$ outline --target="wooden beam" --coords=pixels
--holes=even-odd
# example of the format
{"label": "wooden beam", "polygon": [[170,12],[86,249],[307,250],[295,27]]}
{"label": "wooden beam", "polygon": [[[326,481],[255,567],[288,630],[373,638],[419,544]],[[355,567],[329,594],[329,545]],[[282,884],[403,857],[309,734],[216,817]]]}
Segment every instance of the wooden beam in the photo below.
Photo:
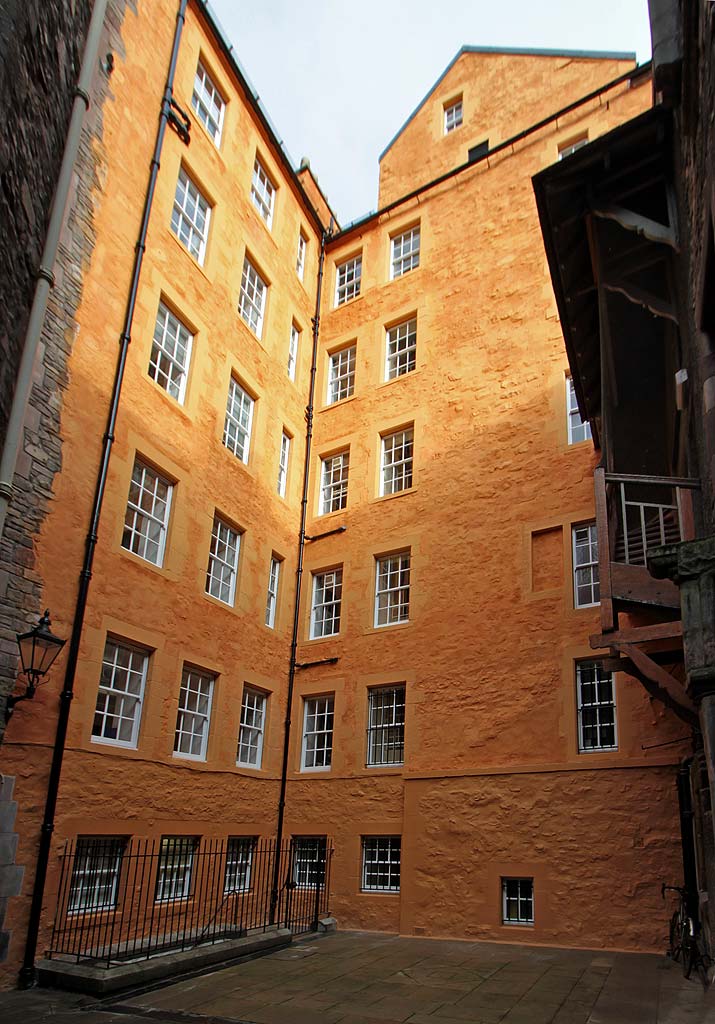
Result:
{"label": "wooden beam", "polygon": [[591,648],[596,649],[602,649],[622,643],[639,643],[644,641],[677,638],[682,638],[682,622],[678,620],[648,626],[638,627],[591,635],[589,639]]}
{"label": "wooden beam", "polygon": [[634,211],[616,205],[592,210],[593,215],[601,219],[611,220],[617,223],[623,228],[656,243],[669,245],[675,252],[679,251],[675,234],[671,226],[662,224]]}
{"label": "wooden beam", "polygon": [[604,277],[603,286],[607,291],[614,293],[620,293],[632,303],[646,309],[657,316],[671,320],[674,324],[678,324],[678,319],[672,304],[660,298],[630,282],[617,283]]}
{"label": "wooden beam", "polygon": [[696,706],[676,679],[666,670],[655,662],[635,643],[620,643],[612,645],[631,660],[633,664],[633,673],[642,683],[650,695],[659,700],[693,728],[697,728],[699,721]]}

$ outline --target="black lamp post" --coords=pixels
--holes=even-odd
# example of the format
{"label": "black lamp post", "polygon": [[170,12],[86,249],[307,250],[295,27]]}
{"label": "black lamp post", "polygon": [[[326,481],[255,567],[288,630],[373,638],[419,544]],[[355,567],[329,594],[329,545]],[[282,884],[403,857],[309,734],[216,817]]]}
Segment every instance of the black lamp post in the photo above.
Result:
{"label": "black lamp post", "polygon": [[28,677],[25,692],[16,696],[8,696],[5,713],[6,723],[12,715],[16,704],[24,700],[33,699],[42,677],[48,672],[66,641],[53,635],[50,629],[51,623],[48,609],[46,609],[38,624],[27,633],[17,634],[17,638],[23,673]]}

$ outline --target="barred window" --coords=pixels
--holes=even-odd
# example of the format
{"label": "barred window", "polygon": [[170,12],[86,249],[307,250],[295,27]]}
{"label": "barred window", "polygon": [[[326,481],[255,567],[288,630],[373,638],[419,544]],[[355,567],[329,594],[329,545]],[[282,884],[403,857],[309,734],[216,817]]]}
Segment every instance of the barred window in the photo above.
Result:
{"label": "barred window", "polygon": [[349,464],[349,450],[321,459],[321,482],[320,515],[344,509],[347,504]]}
{"label": "barred window", "polygon": [[361,888],[365,891],[388,891],[397,892],[400,888],[401,836],[381,836],[371,837],[365,836],[362,840],[362,881]]}
{"label": "barred window", "polygon": [[277,491],[280,497],[286,497],[286,489],[288,472],[291,438],[284,430],[281,437],[281,443],[279,459],[279,466],[277,484]]}
{"label": "barred window", "polygon": [[182,168],[179,174],[171,220],[171,227],[173,232],[201,266],[204,262],[211,211],[211,206]]}
{"label": "barred window", "polygon": [[307,240],[301,231],[299,234],[296,263],[296,273],[301,283],[304,279],[305,262],[307,247]]}
{"label": "barred window", "polygon": [[414,446],[413,427],[382,436],[381,495],[389,495],[410,488],[413,480],[413,450]]}
{"label": "barred window", "polygon": [[386,362],[385,379],[390,380],[414,370],[416,366],[416,317],[387,329],[386,334]]}
{"label": "barred window", "polygon": [[369,690],[368,697],[367,766],[401,765],[404,761],[405,701],[405,685],[382,687]]}
{"label": "barred window", "polygon": [[410,568],[411,558],[409,550],[376,559],[376,587],[374,623],[376,627],[409,621],[410,581]]}
{"label": "barred window", "polygon": [[600,600],[599,566],[598,561],[598,540],[597,527],[594,522],[572,527],[573,564],[574,582],[574,603],[576,608],[590,607],[599,604]]}
{"label": "barred window", "polygon": [[234,602],[240,544],[240,534],[215,514],[213,525],[206,581],[206,593],[232,606]]}
{"label": "barred window", "polygon": [[210,136],[218,147],[220,145],[225,105],[223,99],[200,61],[196,73],[191,105],[198,118],[202,122]]}
{"label": "barred window", "polygon": [[502,878],[502,894],[503,924],[534,924],[534,909],[533,878]]}
{"label": "barred window", "polygon": [[244,686],[237,752],[237,765],[260,769],[262,765],[262,755],[265,721],[266,695],[247,686]]}
{"label": "barred window", "polygon": [[327,404],[332,404],[350,396],[354,393],[356,354],[356,345],[350,346],[330,355],[328,382]]}
{"label": "barred window", "polygon": [[163,562],[173,488],[170,482],[136,458],[133,470],[125,516],[125,522],[121,546],[155,565],[161,566]]}
{"label": "barred window", "polygon": [[336,284],[335,305],[338,306],[360,295],[362,263],[362,253],[336,266]]}
{"label": "barred window", "polygon": [[179,699],[175,736],[174,751],[177,756],[205,761],[208,741],[213,688],[215,680],[213,676],[194,668],[185,667],[183,671]]}
{"label": "barred window", "polygon": [[198,848],[199,841],[198,837],[179,837],[171,836],[162,838],[158,861],[155,897],[155,902],[166,902],[188,898],[191,894],[191,887],[195,852]]}
{"label": "barred window", "polygon": [[615,689],[612,672],[605,671],[599,662],[578,662],[576,668],[577,704],[579,748],[580,752],[617,749]]}
{"label": "barred window", "polygon": [[391,238],[391,278],[395,279],[418,267],[420,260],[420,225],[417,225],[407,231]]}
{"label": "barred window", "polygon": [[257,844],[257,837],[229,837],[226,850],[226,865],[224,879],[224,894],[248,891],[251,885],[251,873],[253,852]]}
{"label": "barred window", "polygon": [[245,256],[243,267],[238,309],[241,316],[249,327],[259,339],[261,338],[267,291],[268,287],[248,258]]}
{"label": "barred window", "polygon": [[304,703],[304,723],[301,764],[301,770],[325,770],[331,767],[333,741],[334,697],[331,695],[317,698],[305,698]]}
{"label": "barred window", "polygon": [[318,885],[323,885],[325,880],[327,842],[325,836],[295,836],[292,840],[293,876],[294,883],[300,888],[314,888]]}
{"label": "barred window", "polygon": [[154,333],[148,373],[159,385],[181,404],[183,404],[191,352],[193,336],[182,322],[168,310],[164,304],[160,302],[158,310]]}
{"label": "barred window", "polygon": [[581,419],[578,403],[572,378],[566,377],[567,393],[568,438],[568,445],[575,444],[590,439],[592,435],[591,430],[590,423]]}
{"label": "barred window", "polygon": [[290,331],[287,370],[288,376],[291,381],[295,381],[300,337],[300,332],[293,322]]}
{"label": "barred window", "polygon": [[225,423],[222,443],[244,463],[248,462],[254,406],[254,401],[241,386],[232,376],[229,387]]}
{"label": "barred window", "polygon": [[339,634],[340,628],[342,588],[343,572],[342,567],[332,570],[313,574],[313,587],[310,637],[315,638]]}
{"label": "barred window", "polygon": [[277,606],[278,591],[280,574],[281,560],[273,556],[270,563],[265,620],[266,626],[274,629]]}
{"label": "barred window", "polygon": [[105,645],[98,693],[91,736],[97,741],[136,748],[140,723],[143,697],[146,681],[149,657],[146,652],[126,644],[108,638]]}
{"label": "barred window", "polygon": [[462,98],[449,105],[444,108],[444,131],[445,135],[450,133],[463,124],[463,107]]}
{"label": "barred window", "polygon": [[275,186],[257,157],[254,164],[251,191],[251,198],[255,207],[270,229],[272,223],[275,194]]}
{"label": "barred window", "polygon": [[117,905],[117,895],[122,859],[126,843],[125,837],[103,836],[79,836],[77,840],[68,897],[67,912],[72,913],[111,909]]}

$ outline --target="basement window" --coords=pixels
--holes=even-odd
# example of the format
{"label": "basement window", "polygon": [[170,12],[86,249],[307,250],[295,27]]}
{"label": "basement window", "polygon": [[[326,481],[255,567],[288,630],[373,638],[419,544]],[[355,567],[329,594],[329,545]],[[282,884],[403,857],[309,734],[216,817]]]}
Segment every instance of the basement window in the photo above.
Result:
{"label": "basement window", "polygon": [[68,913],[106,910],[116,907],[118,886],[122,859],[126,843],[125,837],[101,836],[79,836],[77,840],[67,906]]}
{"label": "basement window", "polygon": [[511,925],[534,925],[534,901],[533,878],[502,878],[502,918],[503,924]]}
{"label": "basement window", "polygon": [[226,865],[224,881],[224,894],[249,891],[250,887],[253,852],[257,844],[257,837],[229,837],[227,844],[226,857]]}
{"label": "basement window", "polygon": [[366,891],[400,892],[401,842],[401,836],[365,836],[362,841],[363,865],[361,890]]}

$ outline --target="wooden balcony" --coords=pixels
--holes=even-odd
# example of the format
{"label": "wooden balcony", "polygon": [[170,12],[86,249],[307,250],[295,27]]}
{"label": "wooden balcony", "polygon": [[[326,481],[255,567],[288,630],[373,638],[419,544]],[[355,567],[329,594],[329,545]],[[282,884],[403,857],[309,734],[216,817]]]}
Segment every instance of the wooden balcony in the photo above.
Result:
{"label": "wooden balcony", "polygon": [[603,468],[597,468],[594,481],[598,538],[601,605],[601,623],[603,634],[618,629],[618,610],[640,606],[664,610],[664,621],[673,617],[672,612],[680,608],[679,589],[670,580],[656,580],[647,570],[647,553],[651,549],[694,537],[692,502],[692,490],[699,488],[699,482],[693,479],[608,473]]}

